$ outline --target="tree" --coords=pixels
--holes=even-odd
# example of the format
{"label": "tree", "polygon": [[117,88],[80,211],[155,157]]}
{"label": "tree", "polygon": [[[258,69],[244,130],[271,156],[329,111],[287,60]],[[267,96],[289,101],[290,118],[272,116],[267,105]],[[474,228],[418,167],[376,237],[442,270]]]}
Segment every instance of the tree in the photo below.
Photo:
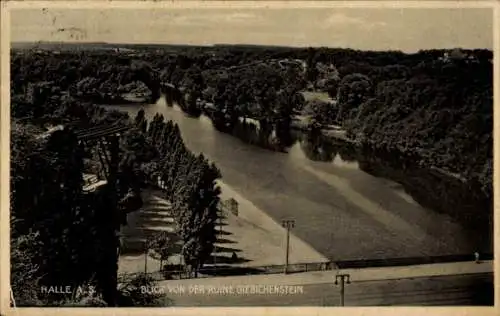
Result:
{"label": "tree", "polygon": [[338,100],[339,108],[338,117],[339,121],[343,121],[348,116],[350,111],[358,108],[361,103],[365,100],[371,96],[372,90],[372,83],[370,79],[365,75],[357,73],[343,77],[339,84],[337,100]]}
{"label": "tree", "polygon": [[150,248],[153,252],[151,255],[156,259],[160,260],[160,266],[163,270],[163,262],[167,260],[172,253],[172,240],[170,237],[168,232],[163,231],[163,232],[156,234],[153,238]]}
{"label": "tree", "polygon": [[118,290],[120,294],[119,297],[119,306],[128,307],[138,306],[145,307],[163,307],[172,305],[172,301],[164,296],[165,294],[156,292],[146,291],[142,289],[149,289],[158,288],[158,283],[149,275],[141,274],[139,275],[120,280]]}
{"label": "tree", "polygon": [[321,101],[321,100],[314,99],[307,102],[303,112],[309,119],[308,125],[314,129],[322,128],[324,125],[328,125],[333,123],[335,119],[336,114],[336,110],[333,104],[328,102]]}
{"label": "tree", "polygon": [[316,66],[317,61],[316,58],[316,53],[317,55],[316,49],[312,48],[308,48],[307,51],[307,62],[306,60],[307,65],[306,78],[309,82],[315,82],[317,77],[318,73]]}
{"label": "tree", "polygon": [[[38,254],[37,250],[43,245],[40,242],[39,233],[30,233],[26,235],[20,235],[11,238],[10,243],[11,283],[11,288],[16,302],[16,306],[21,306],[40,305],[41,301],[39,298],[40,287],[39,282],[40,275],[38,271],[40,267],[36,262],[38,261]],[[15,226],[14,222],[11,226]]]}
{"label": "tree", "polygon": [[340,77],[337,75],[333,75],[325,79],[324,85],[324,89],[328,94],[330,98],[334,98],[337,97],[339,82],[340,84]]}
{"label": "tree", "polygon": [[136,127],[140,129],[142,133],[146,133],[147,129],[147,121],[145,117],[145,113],[144,109],[141,109],[137,114],[135,120],[134,120]]}

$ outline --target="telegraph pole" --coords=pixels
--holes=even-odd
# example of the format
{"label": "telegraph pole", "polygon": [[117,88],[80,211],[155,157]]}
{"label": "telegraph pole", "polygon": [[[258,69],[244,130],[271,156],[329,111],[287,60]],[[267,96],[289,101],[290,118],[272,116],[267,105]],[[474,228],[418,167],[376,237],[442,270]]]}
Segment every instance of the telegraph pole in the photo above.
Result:
{"label": "telegraph pole", "polygon": [[350,275],[348,274],[337,274],[335,280],[335,285],[339,285],[338,284],[340,280],[340,306],[344,306],[345,286],[345,284],[350,284]]}
{"label": "telegraph pole", "polygon": [[288,273],[289,253],[289,245],[290,233],[290,229],[294,227],[295,225],[295,220],[283,220],[282,222],[282,226],[286,228],[286,246],[285,257],[284,274],[286,274]]}

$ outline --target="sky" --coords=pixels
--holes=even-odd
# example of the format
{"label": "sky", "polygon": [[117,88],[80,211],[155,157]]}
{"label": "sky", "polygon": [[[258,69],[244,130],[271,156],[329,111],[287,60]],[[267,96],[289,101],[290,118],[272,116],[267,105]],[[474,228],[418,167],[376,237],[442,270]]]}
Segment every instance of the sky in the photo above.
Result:
{"label": "sky", "polygon": [[243,9],[197,8],[127,9],[122,8],[94,9],[38,9],[11,9],[11,42],[56,41],[73,41],[123,43],[156,43],[179,44],[253,44],[295,46],[317,46],[338,47],[369,50],[399,50],[411,52],[421,49],[444,48],[493,48],[493,15],[491,9],[455,8],[438,9],[434,8],[280,8],[247,8]]}

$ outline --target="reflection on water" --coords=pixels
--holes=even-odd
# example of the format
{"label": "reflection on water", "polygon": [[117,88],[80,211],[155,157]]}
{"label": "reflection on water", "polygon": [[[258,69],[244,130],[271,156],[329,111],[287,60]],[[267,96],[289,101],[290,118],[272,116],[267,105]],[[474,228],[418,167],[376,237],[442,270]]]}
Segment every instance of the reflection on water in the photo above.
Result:
{"label": "reflection on water", "polygon": [[331,139],[321,135],[315,135],[300,133],[298,137],[301,150],[306,158],[314,161],[331,162],[338,166],[357,168],[371,175],[392,180],[396,186],[401,185],[404,189],[408,193],[422,205],[442,212],[471,214],[465,219],[469,221],[471,217],[478,218],[480,213],[484,214],[489,213],[483,211],[492,208],[492,200],[485,196],[474,183],[465,183],[452,177],[444,176],[429,168],[423,168],[415,161],[402,157],[394,152],[376,151],[367,147],[357,147],[341,140]]}
{"label": "reflection on water", "polygon": [[416,162],[402,157],[394,152],[375,151],[368,148],[360,148],[340,140],[331,139],[319,133],[292,131],[283,139],[273,130],[264,130],[259,128],[258,123],[245,121],[239,121],[234,130],[233,135],[247,143],[271,150],[286,152],[298,159],[306,159],[317,162],[330,163],[337,167],[358,169],[371,175],[393,181],[392,185],[397,194],[409,203],[418,204],[438,212],[447,214],[484,236],[483,243],[491,245],[492,215],[492,199],[485,196],[479,189],[479,185],[463,183],[459,180],[439,174],[429,168],[423,168]]}
{"label": "reflection on water", "polygon": [[[275,130],[265,130],[260,128],[258,122],[246,119],[246,120],[241,119],[235,126],[232,135],[249,144],[274,151],[289,153],[299,159],[306,158],[313,161],[333,163],[334,165],[350,168],[359,168],[358,159],[359,152],[353,145],[345,142],[329,139],[321,133],[316,132],[305,132],[291,129],[286,133],[279,133]],[[295,149],[300,147],[300,151]]]}
{"label": "reflection on water", "polygon": [[311,160],[332,163],[338,166],[354,168],[358,168],[358,164],[356,158],[356,148],[348,143],[328,139],[320,133],[295,132],[295,133],[297,134],[296,138],[304,157]]}
{"label": "reflection on water", "polygon": [[302,134],[299,138],[300,147],[305,158],[316,161],[331,162],[338,167],[345,167],[358,168],[365,173],[392,181],[391,185],[400,196],[410,203],[416,202],[424,207],[438,212],[447,214],[459,222],[469,227],[482,236],[482,243],[492,248],[492,199],[481,192],[478,184],[466,183],[452,177],[444,176],[429,168],[423,168],[415,161],[404,159],[393,152],[376,151],[372,149],[356,147],[340,140],[329,139],[321,135],[308,135]]}
{"label": "reflection on water", "polygon": [[[178,123],[183,137],[192,151],[204,153],[220,167],[225,181],[265,210],[278,221],[290,215],[291,209],[308,210],[308,212],[297,211],[293,215],[296,220],[319,226],[313,230],[297,227],[295,231],[297,236],[313,244],[317,250],[332,256],[342,255],[355,258],[366,255],[384,257],[390,252],[399,254],[404,250],[395,248],[395,239],[383,239],[384,230],[377,231],[377,241],[365,233],[375,225],[357,210],[353,203],[338,193],[338,189],[315,175],[320,173],[341,183],[336,186],[345,189],[348,185],[371,201],[382,204],[396,216],[424,230],[424,235],[432,236],[424,244],[434,243],[425,250],[417,243],[411,245],[404,242],[404,236],[398,234],[398,238],[405,249],[403,255],[416,255],[424,250],[430,253],[469,251],[477,247],[492,252],[492,199],[481,194],[474,184],[465,184],[453,178],[444,177],[394,153],[376,152],[368,148],[360,148],[344,142],[327,138],[323,135],[292,131],[286,133],[260,129],[258,122],[242,119],[234,128],[233,137],[215,130],[209,118],[203,116],[198,119],[190,118],[182,113],[177,106],[169,107],[163,97],[158,102],[144,107],[147,117],[152,118],[157,111]],[[125,105],[120,108],[129,112],[132,117],[139,111],[140,106]],[[334,241],[326,241],[333,228],[339,244]],[[366,236],[366,245],[362,243],[364,236],[351,236],[358,231],[363,231]],[[448,222],[448,217],[459,223],[462,228]],[[308,168],[313,168],[316,173],[307,172]],[[394,246],[391,250],[387,243]],[[448,214],[443,216],[434,214]]]}
{"label": "reflection on water", "polygon": [[471,182],[465,183],[458,179],[440,174],[429,168],[424,168],[412,161],[404,161],[392,153],[375,152],[368,148],[363,148],[358,155],[360,169],[375,176],[389,179],[400,184],[411,197],[421,205],[438,212],[449,214],[458,221],[474,229],[480,235],[485,236],[483,243],[491,245],[493,202],[491,198],[486,196],[480,189],[479,184]]}
{"label": "reflection on water", "polygon": [[246,118],[244,118],[237,121],[231,133],[231,134],[246,143],[270,150],[281,152],[288,152],[286,151],[297,142],[297,135],[293,133],[290,129],[282,130],[278,130],[275,128],[262,128],[258,121]]}
{"label": "reflection on water", "polygon": [[236,137],[249,144],[258,146],[266,149],[278,151],[283,151],[284,149],[282,145],[277,137],[275,132],[271,129],[265,129],[260,127],[258,123],[247,119],[240,119],[235,125],[231,134]]}

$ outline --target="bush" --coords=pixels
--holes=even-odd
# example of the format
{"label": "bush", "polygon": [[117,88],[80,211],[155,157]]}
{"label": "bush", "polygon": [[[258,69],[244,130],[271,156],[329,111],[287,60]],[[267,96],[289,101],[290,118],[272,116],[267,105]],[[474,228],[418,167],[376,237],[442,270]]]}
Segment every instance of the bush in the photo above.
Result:
{"label": "bush", "polygon": [[144,307],[163,307],[172,305],[172,301],[166,297],[166,293],[161,293],[161,288],[154,279],[154,278],[147,274],[141,274],[130,277],[123,277],[119,282],[119,288],[118,286],[119,295],[118,306],[125,307],[137,306]]}

